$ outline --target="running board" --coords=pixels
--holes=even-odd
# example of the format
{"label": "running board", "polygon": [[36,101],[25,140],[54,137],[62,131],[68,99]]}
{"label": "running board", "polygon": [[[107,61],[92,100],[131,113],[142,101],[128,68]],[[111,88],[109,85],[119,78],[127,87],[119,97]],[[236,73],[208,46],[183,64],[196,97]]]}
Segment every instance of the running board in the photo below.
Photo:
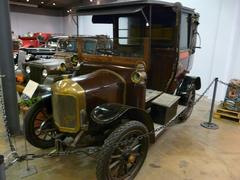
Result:
{"label": "running board", "polygon": [[[177,119],[182,112],[186,109],[186,106],[178,105],[177,109],[177,113],[176,114],[166,125],[162,125],[160,124],[154,123],[154,128],[155,136],[156,138],[160,136],[166,129],[167,128],[171,125],[173,121]],[[161,130],[158,130],[159,129]]]}
{"label": "running board", "polygon": [[149,102],[163,93],[164,92],[150,89],[146,89],[146,91],[145,102],[148,103]]}

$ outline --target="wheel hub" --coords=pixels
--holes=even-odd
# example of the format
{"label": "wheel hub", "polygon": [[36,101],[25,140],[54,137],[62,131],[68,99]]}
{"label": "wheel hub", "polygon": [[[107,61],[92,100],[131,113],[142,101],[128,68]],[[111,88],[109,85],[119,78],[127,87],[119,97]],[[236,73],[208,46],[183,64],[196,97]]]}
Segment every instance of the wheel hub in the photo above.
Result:
{"label": "wheel hub", "polygon": [[128,158],[128,163],[132,163],[131,164],[135,163],[136,159],[136,155],[132,154],[130,154]]}

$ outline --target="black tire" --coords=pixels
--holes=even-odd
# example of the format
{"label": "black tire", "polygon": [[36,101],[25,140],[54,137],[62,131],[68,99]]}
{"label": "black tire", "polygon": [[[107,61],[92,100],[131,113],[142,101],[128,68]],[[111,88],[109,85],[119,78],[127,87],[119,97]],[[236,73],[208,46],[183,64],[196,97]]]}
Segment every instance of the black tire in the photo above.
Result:
{"label": "black tire", "polygon": [[[136,121],[130,121],[121,125],[112,132],[105,141],[101,152],[99,157],[97,161],[96,174],[98,180],[110,180],[114,179],[123,180],[127,179],[131,180],[135,177],[142,166],[144,162],[147,155],[149,144],[149,136],[144,136],[140,139],[136,139],[136,137],[140,136],[147,133],[148,131],[146,127],[143,123]],[[126,142],[125,140],[128,140],[127,143],[123,143],[123,141]],[[113,174],[115,169],[115,175]]]}
{"label": "black tire", "polygon": [[[53,136],[56,132],[55,128],[54,128],[52,116],[52,111],[50,107],[52,105],[47,104],[51,101],[41,100],[32,106],[27,113],[24,119],[24,126],[25,136],[29,143],[36,147],[44,149],[48,148],[53,147],[55,142]],[[41,127],[42,129],[39,128]]]}
{"label": "black tire", "polygon": [[196,92],[194,84],[190,84],[192,85],[189,85],[189,87],[186,93],[186,99],[187,99],[185,103],[181,105],[183,105],[187,106],[187,107],[180,115],[178,119],[178,123],[182,123],[186,121],[191,115],[194,107],[195,97],[195,93],[196,95],[195,90]]}

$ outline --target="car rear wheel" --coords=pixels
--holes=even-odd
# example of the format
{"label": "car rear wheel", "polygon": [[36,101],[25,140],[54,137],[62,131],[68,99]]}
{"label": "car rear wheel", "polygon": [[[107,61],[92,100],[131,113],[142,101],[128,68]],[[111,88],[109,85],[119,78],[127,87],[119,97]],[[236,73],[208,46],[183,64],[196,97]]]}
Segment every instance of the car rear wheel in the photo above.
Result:
{"label": "car rear wheel", "polygon": [[[147,128],[143,123],[136,121],[130,121],[124,124],[123,124],[113,131],[105,141],[97,163],[96,171],[98,180],[110,180],[114,179],[121,180],[133,179],[137,174],[144,162],[148,151],[149,143],[149,136],[141,136],[148,132]],[[136,138],[140,136],[142,138]]]}
{"label": "car rear wheel", "polygon": [[178,122],[181,123],[186,121],[191,115],[194,107],[195,99],[195,88],[194,84],[191,84],[191,86],[190,84],[186,93],[186,97],[187,101],[183,104],[181,104],[187,106],[185,110],[184,109],[183,113],[181,113],[178,119]]}
{"label": "car rear wheel", "polygon": [[53,147],[55,142],[54,138],[53,138],[56,133],[56,129],[54,128],[52,115],[52,111],[47,108],[46,103],[44,100],[42,100],[33,105],[27,113],[24,119],[24,129],[26,138],[30,144],[31,144],[36,147],[45,149],[46,148]]}

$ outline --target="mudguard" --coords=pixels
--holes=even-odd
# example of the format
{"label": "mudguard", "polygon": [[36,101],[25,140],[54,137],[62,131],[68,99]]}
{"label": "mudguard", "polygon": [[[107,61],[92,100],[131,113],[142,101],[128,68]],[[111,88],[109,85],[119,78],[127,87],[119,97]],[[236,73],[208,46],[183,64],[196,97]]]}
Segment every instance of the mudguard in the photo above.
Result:
{"label": "mudguard", "polygon": [[55,75],[50,75],[48,76],[47,76],[43,83],[44,84],[40,84],[37,89],[33,96],[35,97],[38,96],[44,98],[42,97],[50,96],[52,95],[51,90],[51,85],[57,81],[63,79],[63,76]]}
{"label": "mudguard", "polygon": [[52,93],[51,90],[51,86],[45,85],[39,85],[35,92],[34,91],[33,97],[41,97],[39,98],[43,99],[47,97],[51,97]]}
{"label": "mudguard", "polygon": [[195,89],[198,90],[201,88],[201,78],[199,77],[189,76],[185,76],[183,81],[179,88],[179,91],[185,92],[189,84],[193,84],[195,85]]}
{"label": "mudguard", "polygon": [[[98,106],[92,110],[91,115],[92,120],[96,123],[100,125],[105,125],[113,123],[120,123],[121,120],[124,119],[136,120],[141,122],[146,125],[147,129],[148,127],[149,132],[153,132],[154,130],[153,121],[148,113],[144,110],[134,107],[121,104],[112,103],[109,103]],[[153,143],[155,142],[155,138],[154,133],[150,133],[150,142]]]}

